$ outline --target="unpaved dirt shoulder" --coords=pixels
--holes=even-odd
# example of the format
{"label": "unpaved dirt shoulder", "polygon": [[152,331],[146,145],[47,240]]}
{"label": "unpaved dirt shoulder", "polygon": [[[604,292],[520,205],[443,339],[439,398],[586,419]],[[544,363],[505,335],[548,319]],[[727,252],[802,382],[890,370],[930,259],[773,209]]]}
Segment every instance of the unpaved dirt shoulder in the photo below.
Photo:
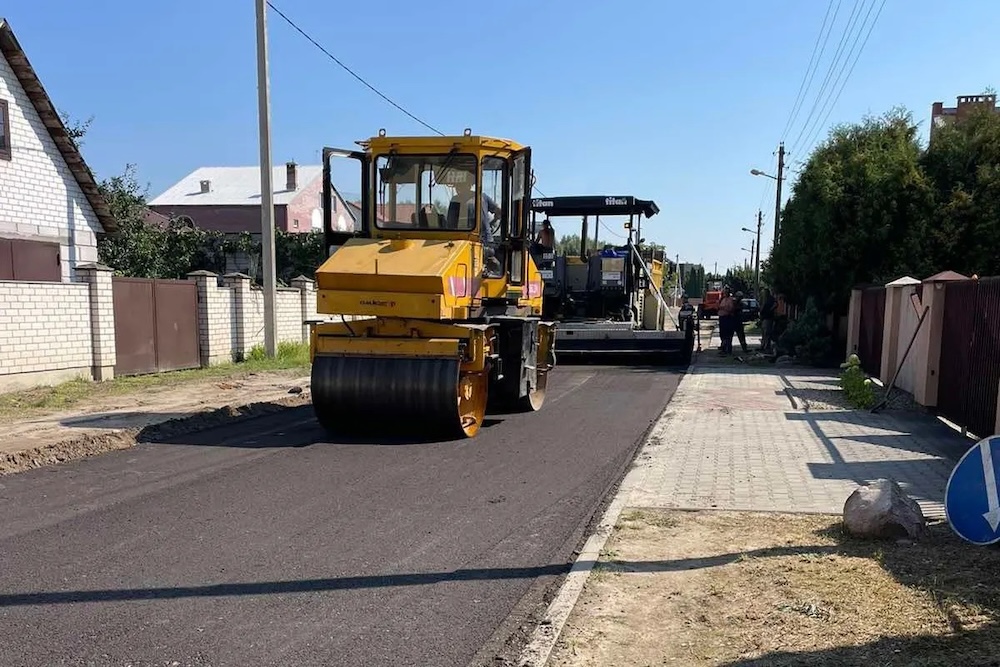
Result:
{"label": "unpaved dirt shoulder", "polygon": [[935,665],[994,664],[1000,632],[1000,598],[993,579],[1000,564],[1000,552],[963,543],[943,522],[933,524],[926,540],[866,541],[845,534],[839,516],[707,511],[626,510],[564,630],[548,667],[679,665],[695,667],[781,667],[806,664],[827,667],[850,665]]}
{"label": "unpaved dirt shoulder", "polygon": [[308,389],[282,398],[225,406],[170,419],[142,427],[126,428],[65,438],[51,443],[19,450],[0,453],[0,475],[12,474],[49,465],[90,457],[112,451],[128,449],[139,443],[162,438],[168,438],[235,423],[281,411],[290,408],[308,404],[311,400]]}

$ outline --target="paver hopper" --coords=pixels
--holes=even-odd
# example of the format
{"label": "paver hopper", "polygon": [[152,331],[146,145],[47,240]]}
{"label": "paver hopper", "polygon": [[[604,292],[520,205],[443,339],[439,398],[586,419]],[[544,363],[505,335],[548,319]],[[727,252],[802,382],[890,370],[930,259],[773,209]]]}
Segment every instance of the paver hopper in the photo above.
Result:
{"label": "paver hopper", "polygon": [[[540,215],[550,217],[582,217],[579,253],[545,249],[536,243],[532,247],[544,281],[544,314],[560,323],[555,346],[557,358],[567,360],[572,357],[599,360],[628,356],[646,361],[670,361],[684,365],[690,362],[694,344],[694,324],[691,318],[675,319],[661,293],[666,257],[642,247],[641,220],[660,212],[655,202],[628,196],[566,196],[532,200],[532,228],[538,229]],[[595,240],[602,216],[628,216],[626,241],[619,246],[589,247],[589,224],[593,220]]]}

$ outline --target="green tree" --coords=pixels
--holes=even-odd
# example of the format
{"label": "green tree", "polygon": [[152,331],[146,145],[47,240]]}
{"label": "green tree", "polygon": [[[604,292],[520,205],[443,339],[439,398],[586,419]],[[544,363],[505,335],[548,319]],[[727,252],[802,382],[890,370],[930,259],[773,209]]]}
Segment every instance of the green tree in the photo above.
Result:
{"label": "green tree", "polygon": [[928,226],[928,248],[935,271],[950,269],[966,274],[1000,275],[1000,257],[995,250],[1000,244],[1000,114],[976,107],[961,122],[939,128],[920,162],[934,189],[934,205],[933,224]]}
{"label": "green tree", "polygon": [[100,188],[118,225],[118,230],[115,234],[102,236],[98,243],[99,258],[102,263],[114,269],[118,275],[146,278],[161,277],[164,261],[162,231],[147,222],[145,218],[147,209],[146,202],[147,189],[141,186],[136,177],[136,168],[134,164],[128,164],[123,174],[106,179],[100,183]]}
{"label": "green tree", "polygon": [[768,278],[774,288],[785,293],[793,303],[804,303],[811,296],[820,312],[846,313],[851,287],[862,282],[887,282],[904,274],[928,275],[929,261],[925,232],[933,204],[933,190],[920,165],[921,148],[917,140],[917,129],[909,113],[895,109],[880,118],[866,118],[860,123],[838,127],[810,156],[783,211],[780,240],[768,261]]}
{"label": "green tree", "polygon": [[723,279],[724,283],[730,287],[734,293],[738,291],[742,292],[747,296],[753,291],[754,281],[754,274],[753,270],[741,265],[737,265],[728,270]]}
{"label": "green tree", "polygon": [[[556,247],[557,253],[569,256],[578,256],[580,252],[580,248],[581,238],[579,234],[570,234],[560,236],[556,241]],[[587,245],[588,250],[600,250],[607,242],[600,239],[595,243],[592,237],[588,238]]]}
{"label": "green tree", "polygon": [[59,114],[70,138],[76,144],[78,151],[83,145],[83,137],[85,136],[94,120],[93,115],[83,121],[78,121],[74,119],[67,113],[59,110]]}
{"label": "green tree", "polygon": [[683,264],[684,271],[682,278],[685,293],[690,297],[700,298],[704,294],[705,280],[705,271],[703,266],[692,264]]}

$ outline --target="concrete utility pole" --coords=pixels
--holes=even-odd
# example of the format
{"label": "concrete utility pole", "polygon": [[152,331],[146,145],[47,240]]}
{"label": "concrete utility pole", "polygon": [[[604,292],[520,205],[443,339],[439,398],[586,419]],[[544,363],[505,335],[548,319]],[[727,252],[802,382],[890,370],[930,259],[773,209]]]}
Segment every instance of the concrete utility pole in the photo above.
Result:
{"label": "concrete utility pole", "polygon": [[[760,251],[761,239],[762,217],[762,213],[759,209],[756,219],[756,239],[752,241],[750,262],[754,271],[754,282],[755,298],[760,298]],[[753,234],[755,231],[744,226],[741,230]],[[756,257],[753,256],[755,251]]]}
{"label": "concrete utility pole", "polygon": [[773,241],[775,248],[778,243],[781,211],[781,200],[784,165],[785,151],[783,142],[779,143],[778,157],[775,216],[774,229],[774,239]]}
{"label": "concrete utility pole", "polygon": [[760,299],[760,251],[761,239],[762,217],[762,211],[758,210],[756,237],[757,242],[756,249],[755,272],[755,298]]}
{"label": "concrete utility pole", "polygon": [[276,354],[276,301],[275,228],[271,161],[268,56],[266,21],[266,0],[256,0],[256,22],[259,126],[261,193],[261,217],[264,311],[264,337],[266,355],[273,358]]}
{"label": "concrete utility pole", "polygon": [[682,284],[681,279],[681,265],[679,261],[679,254],[675,254],[676,275],[675,284],[675,305],[680,305],[681,297],[681,288]]}

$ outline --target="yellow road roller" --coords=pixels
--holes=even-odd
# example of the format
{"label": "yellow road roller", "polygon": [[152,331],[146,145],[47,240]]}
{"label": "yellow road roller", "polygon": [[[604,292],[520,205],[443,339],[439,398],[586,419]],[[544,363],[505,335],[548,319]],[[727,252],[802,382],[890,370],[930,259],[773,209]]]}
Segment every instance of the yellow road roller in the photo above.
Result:
{"label": "yellow road roller", "polygon": [[[430,434],[462,438],[474,437],[483,425],[488,403],[509,411],[538,411],[544,402],[547,376],[554,365],[553,342],[556,324],[541,319],[543,280],[529,253],[530,194],[533,183],[530,148],[505,139],[473,135],[469,129],[459,136],[389,136],[381,129],[376,136],[357,143],[362,150],[324,148],[322,201],[327,258],[315,272],[317,309],[325,321],[311,321],[311,397],[317,421],[330,432],[397,430],[401,424],[412,435]],[[331,162],[335,157],[358,160],[361,172],[361,198],[352,208],[355,229],[346,231],[333,228],[334,188]]]}

